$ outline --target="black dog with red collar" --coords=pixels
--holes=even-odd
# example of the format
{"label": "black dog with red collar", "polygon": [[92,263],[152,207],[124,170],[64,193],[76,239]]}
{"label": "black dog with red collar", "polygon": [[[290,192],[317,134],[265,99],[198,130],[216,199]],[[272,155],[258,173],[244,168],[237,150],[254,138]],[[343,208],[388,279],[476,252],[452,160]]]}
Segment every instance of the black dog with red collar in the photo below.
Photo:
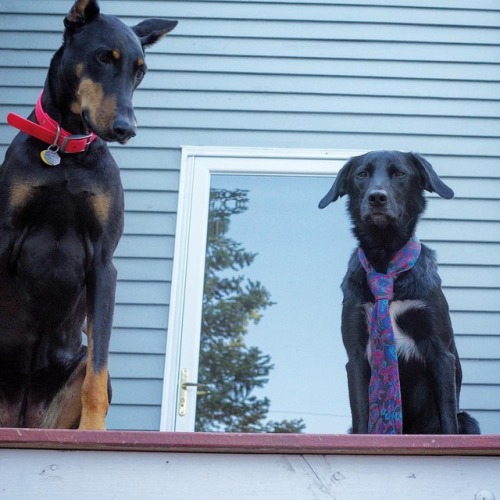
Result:
{"label": "black dog with red collar", "polygon": [[[113,316],[116,274],[111,258],[123,231],[123,191],[118,167],[110,154],[106,142],[124,143],[136,134],[136,125],[131,96],[145,74],[144,48],[154,44],[176,26],[176,21],[149,19],[130,29],[115,17],[102,15],[95,0],[77,0],[64,20],[65,28],[63,46],[53,55],[44,89],[34,112],[27,119],[10,114],[8,122],[21,130],[7,150],[5,161],[0,170],[0,427],[19,427],[103,429],[111,395],[108,374],[108,352]],[[87,318],[88,350],[82,343],[82,326]]]}

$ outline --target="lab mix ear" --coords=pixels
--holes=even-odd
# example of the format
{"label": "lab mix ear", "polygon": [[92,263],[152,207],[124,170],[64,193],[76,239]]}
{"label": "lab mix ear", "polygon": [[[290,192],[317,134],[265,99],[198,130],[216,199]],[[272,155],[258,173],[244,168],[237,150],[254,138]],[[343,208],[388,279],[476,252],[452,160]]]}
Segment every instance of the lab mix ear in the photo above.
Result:
{"label": "lab mix ear", "polygon": [[350,172],[351,168],[355,165],[359,157],[353,157],[343,166],[337,175],[335,180],[332,186],[328,192],[321,200],[318,205],[321,210],[347,193],[347,185]]}
{"label": "lab mix ear", "polygon": [[451,199],[454,195],[454,191],[442,181],[428,161],[420,155],[416,153],[408,153],[413,163],[419,171],[424,181],[424,189],[430,192],[435,192],[440,196],[446,199]]}

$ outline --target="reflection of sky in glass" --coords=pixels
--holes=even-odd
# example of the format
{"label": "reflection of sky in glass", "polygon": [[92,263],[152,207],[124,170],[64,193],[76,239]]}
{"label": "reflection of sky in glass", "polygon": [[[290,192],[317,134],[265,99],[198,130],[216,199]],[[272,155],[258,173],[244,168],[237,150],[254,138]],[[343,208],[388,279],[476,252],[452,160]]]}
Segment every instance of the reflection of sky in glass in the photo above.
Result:
{"label": "reflection of sky in glass", "polygon": [[345,433],[350,424],[350,415],[345,367],[346,357],[340,334],[341,295],[340,284],[345,272],[348,258],[355,245],[349,226],[344,199],[323,210],[317,208],[318,202],[331,186],[332,179],[321,177],[300,177],[213,175],[211,187],[231,189],[249,189],[249,203],[247,212],[232,217],[228,236],[241,243],[246,250],[258,253],[254,263],[244,270],[247,276],[262,283],[271,292],[271,298],[276,304],[266,310],[259,324],[251,327],[247,340],[248,345],[258,345],[263,353],[269,354],[274,365],[268,384],[260,391],[272,400],[268,419],[275,420],[303,418],[308,433]]}

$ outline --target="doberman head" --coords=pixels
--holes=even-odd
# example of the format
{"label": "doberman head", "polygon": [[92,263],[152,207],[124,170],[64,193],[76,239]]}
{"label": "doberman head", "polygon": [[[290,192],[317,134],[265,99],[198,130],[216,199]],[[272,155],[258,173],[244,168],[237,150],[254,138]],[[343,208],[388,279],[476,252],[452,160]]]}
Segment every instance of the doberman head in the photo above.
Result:
{"label": "doberman head", "polygon": [[[130,28],[114,17],[101,14],[96,0],[77,0],[66,17],[63,45],[53,56],[41,98],[28,119],[10,112],[7,122],[21,130],[7,150],[0,176],[0,427],[27,427],[104,429],[110,396],[108,372],[108,353],[112,323],[117,272],[111,260],[123,230],[123,191],[119,170],[107,147],[107,142],[124,143],[136,134],[136,123],[132,103],[132,95],[146,73],[144,50],[176,27],[177,21],[150,19]],[[87,320],[88,348],[82,344],[82,324]]]}
{"label": "doberman head", "polygon": [[[144,49],[152,45],[176,27],[177,21],[158,19],[148,19],[130,28],[114,16],[101,14],[96,0],[77,0],[64,21],[65,28],[63,44],[53,57],[47,81],[51,97],[55,100],[55,109],[47,109],[49,115],[62,123],[63,128],[74,130],[76,126],[81,134],[91,131],[106,141],[125,143],[136,134],[137,125],[132,103],[133,93],[144,77],[147,70]],[[69,119],[72,123],[63,123]]]}

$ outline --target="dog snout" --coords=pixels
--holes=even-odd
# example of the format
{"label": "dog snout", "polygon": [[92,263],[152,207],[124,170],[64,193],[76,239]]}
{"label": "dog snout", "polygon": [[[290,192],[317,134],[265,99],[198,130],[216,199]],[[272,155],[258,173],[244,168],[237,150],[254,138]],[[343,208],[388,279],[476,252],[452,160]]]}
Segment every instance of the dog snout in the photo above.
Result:
{"label": "dog snout", "polygon": [[383,207],[387,205],[388,201],[388,195],[386,191],[382,190],[375,190],[371,192],[370,191],[368,198],[369,203],[371,207]]}
{"label": "dog snout", "polygon": [[125,119],[121,118],[117,118],[113,124],[113,132],[116,138],[119,142],[123,144],[136,135],[136,131],[137,127],[129,121]]}

